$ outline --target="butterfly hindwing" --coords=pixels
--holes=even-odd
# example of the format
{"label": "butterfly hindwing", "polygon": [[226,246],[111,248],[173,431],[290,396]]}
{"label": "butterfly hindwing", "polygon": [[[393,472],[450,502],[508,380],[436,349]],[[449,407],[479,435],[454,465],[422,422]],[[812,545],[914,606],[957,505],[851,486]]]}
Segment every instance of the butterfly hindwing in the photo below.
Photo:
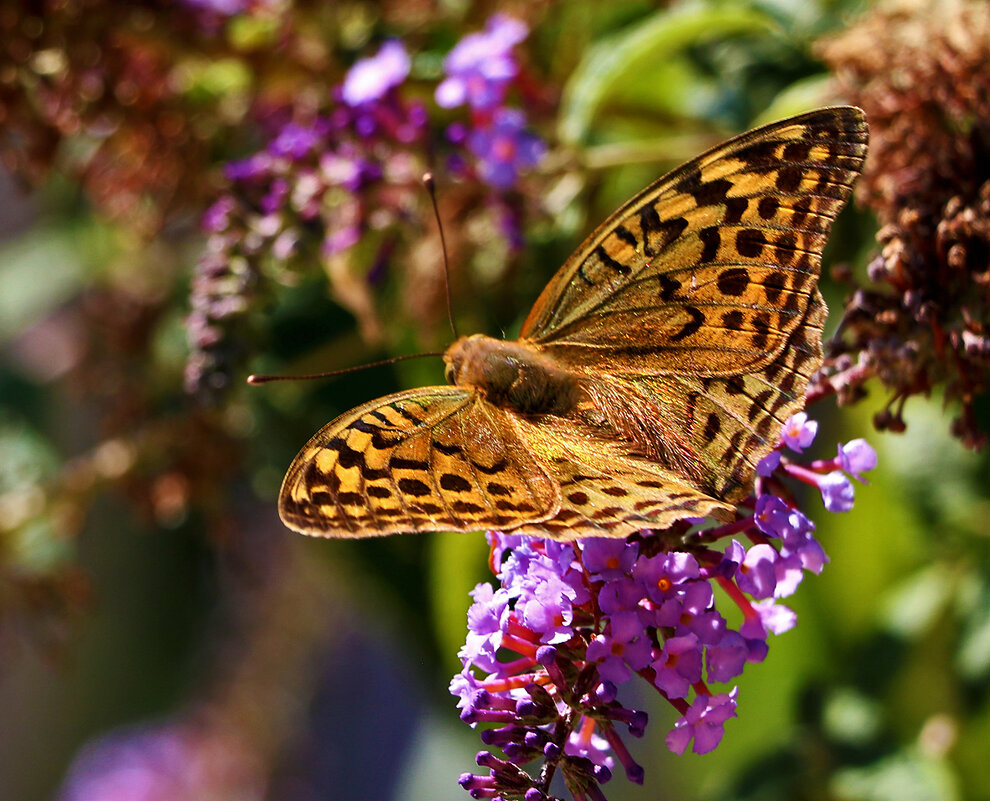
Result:
{"label": "butterfly hindwing", "polygon": [[453,387],[434,387],[398,393],[358,407],[328,424],[300,451],[285,477],[279,499],[279,514],[288,527],[305,533],[337,537],[361,537],[438,530],[474,530],[512,526],[553,516],[559,507],[559,487],[521,439],[509,414],[467,391]]}
{"label": "butterfly hindwing", "polygon": [[658,407],[669,411],[668,426],[678,426],[705,468],[701,485],[708,493],[727,500],[739,500],[750,491],[752,476],[759,461],[776,446],[781,428],[790,416],[803,408],[808,380],[822,360],[821,333],[825,318],[825,306],[816,289],[813,299],[802,322],[791,334],[785,347],[776,359],[752,373],[712,378],[688,374],[646,377],[630,381],[636,390],[657,401]]}
{"label": "butterfly hindwing", "polygon": [[527,524],[511,529],[514,533],[568,540],[586,537],[625,537],[647,528],[666,528],[679,518],[712,516],[722,519],[731,519],[732,506],[707,495],[671,472],[629,452],[622,442],[603,440],[561,418],[548,417],[538,421],[519,420],[520,432],[560,486],[561,496],[560,508],[555,516],[535,524]]}

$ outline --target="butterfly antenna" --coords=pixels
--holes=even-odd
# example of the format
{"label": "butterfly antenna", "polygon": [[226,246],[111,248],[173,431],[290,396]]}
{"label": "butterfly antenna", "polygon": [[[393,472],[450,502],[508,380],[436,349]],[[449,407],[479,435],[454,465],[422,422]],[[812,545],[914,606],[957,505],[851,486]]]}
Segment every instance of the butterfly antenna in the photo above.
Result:
{"label": "butterfly antenna", "polygon": [[443,356],[441,352],[422,353],[403,355],[371,363],[349,367],[322,373],[291,376],[273,375],[249,375],[246,383],[253,385],[259,385],[276,381],[307,380],[326,378],[337,376],[369,368],[377,367],[417,358]]}
{"label": "butterfly antenna", "polygon": [[426,172],[422,179],[430,197],[441,241],[445,281],[446,299],[448,318],[454,339],[459,338],[454,321],[452,311],[450,272],[445,236],[436,198],[434,179],[431,172]]}

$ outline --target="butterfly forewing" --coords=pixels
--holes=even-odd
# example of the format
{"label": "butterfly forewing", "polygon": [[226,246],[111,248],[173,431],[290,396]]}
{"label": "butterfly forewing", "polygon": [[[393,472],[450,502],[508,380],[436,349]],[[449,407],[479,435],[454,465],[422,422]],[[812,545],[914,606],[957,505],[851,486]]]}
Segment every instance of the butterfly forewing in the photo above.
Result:
{"label": "butterfly forewing", "polygon": [[862,112],[851,108],[823,109],[757,129],[729,141],[666,175],[616,212],[586,240],[549,283],[524,324],[521,335],[569,365],[621,375],[663,374],[728,375],[750,372],[769,362],[784,348],[790,333],[801,323],[817,283],[821,256],[833,219],[847,199],[865,156],[867,132]]}
{"label": "butterfly forewing", "polygon": [[340,537],[359,537],[439,530],[476,530],[497,527],[509,528],[526,521],[539,521],[556,513],[559,505],[559,488],[517,433],[515,424],[506,412],[459,388],[437,387],[403,392],[363,405],[328,424],[303,448],[284,479],[279,502],[280,517],[291,528],[306,533]]}

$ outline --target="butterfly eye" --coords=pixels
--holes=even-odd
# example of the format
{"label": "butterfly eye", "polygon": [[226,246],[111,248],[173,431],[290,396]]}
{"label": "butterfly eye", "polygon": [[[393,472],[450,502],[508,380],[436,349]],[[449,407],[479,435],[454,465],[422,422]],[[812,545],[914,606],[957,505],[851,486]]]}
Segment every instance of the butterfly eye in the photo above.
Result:
{"label": "butterfly eye", "polygon": [[455,364],[448,362],[445,365],[445,379],[448,383],[452,385],[456,384]]}

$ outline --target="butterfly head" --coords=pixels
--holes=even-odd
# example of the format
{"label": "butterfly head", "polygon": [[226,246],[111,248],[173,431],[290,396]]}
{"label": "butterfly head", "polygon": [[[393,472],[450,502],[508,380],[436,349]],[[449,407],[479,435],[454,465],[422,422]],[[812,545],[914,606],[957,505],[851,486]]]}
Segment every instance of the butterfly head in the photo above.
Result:
{"label": "butterfly head", "polygon": [[501,342],[486,336],[478,334],[457,339],[444,353],[445,377],[449,384],[466,388],[479,389],[485,388],[488,382],[485,373],[485,364]]}

